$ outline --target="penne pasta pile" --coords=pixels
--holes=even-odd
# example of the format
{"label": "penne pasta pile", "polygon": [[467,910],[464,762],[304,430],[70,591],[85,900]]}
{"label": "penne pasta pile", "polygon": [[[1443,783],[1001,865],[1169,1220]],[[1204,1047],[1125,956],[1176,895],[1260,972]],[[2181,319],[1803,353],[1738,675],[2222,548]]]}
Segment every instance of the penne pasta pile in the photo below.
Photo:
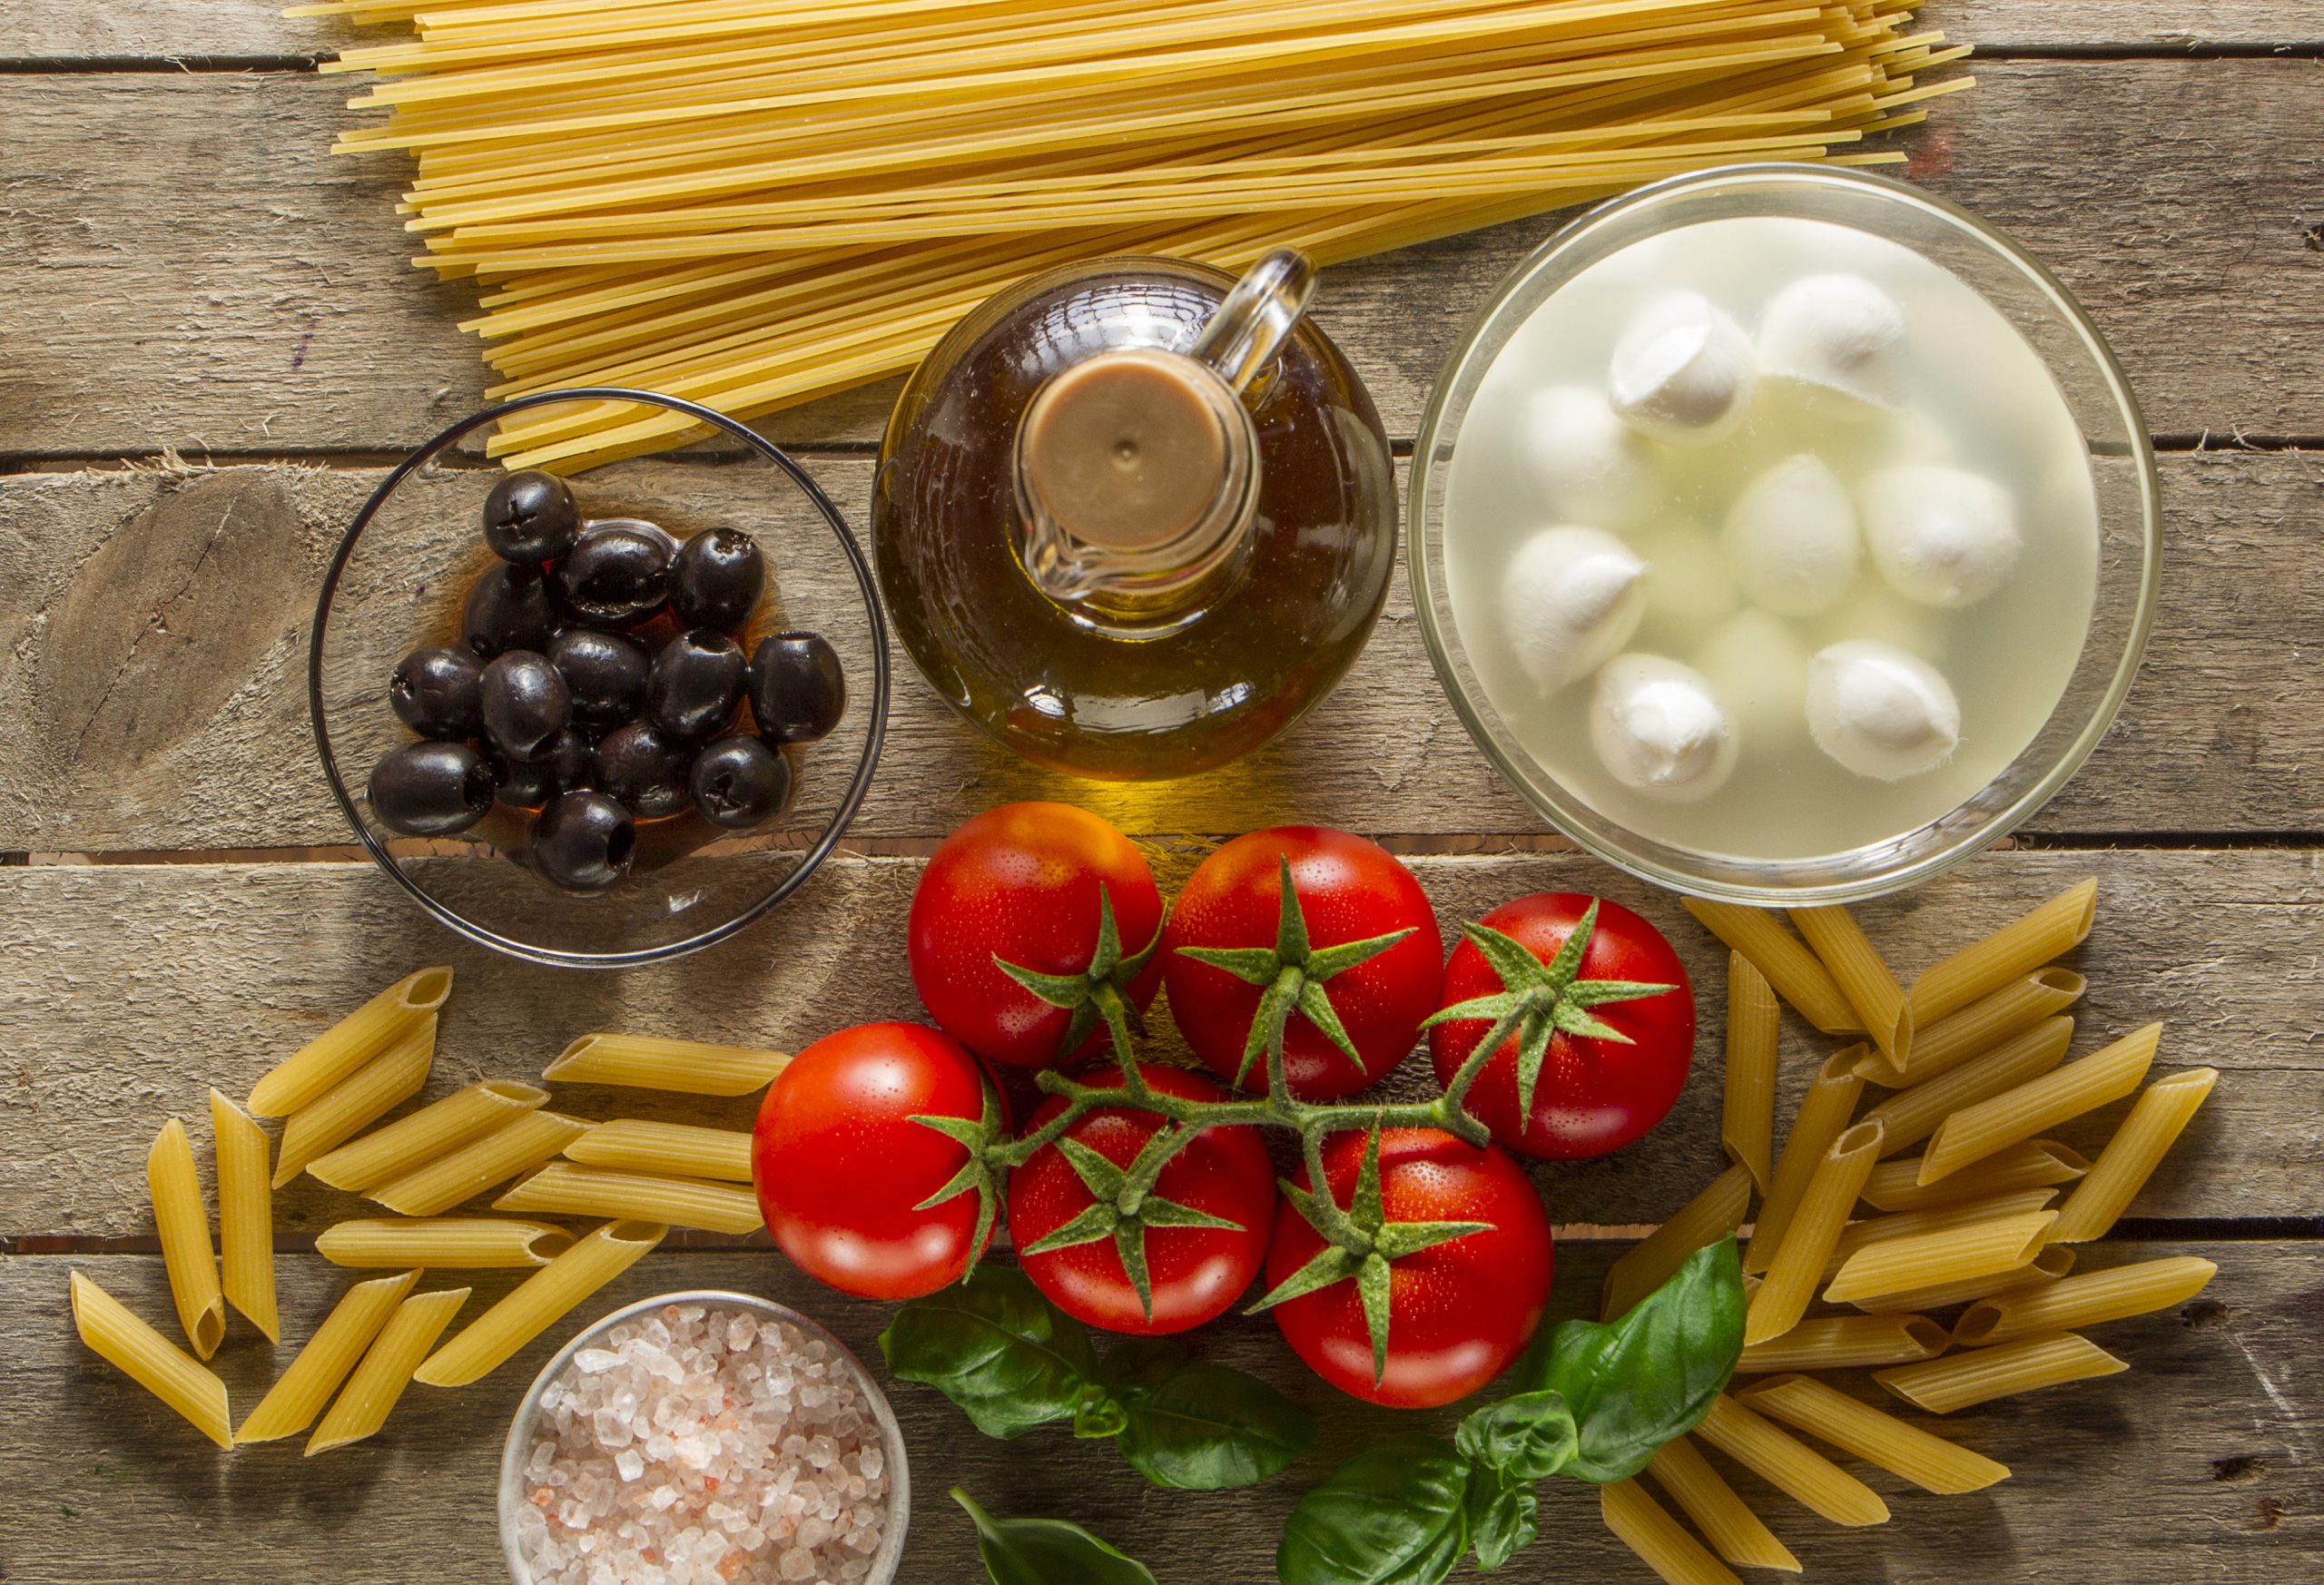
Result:
{"label": "penne pasta pile", "polygon": [[[1876,1525],[1890,1516],[1880,1496],[1794,1432],[1936,1493],[1971,1491],[2008,1477],[2008,1468],[1832,1386],[1825,1373],[1862,1369],[1896,1400],[1933,1414],[2127,1369],[2082,1330],[2179,1304],[2201,1291],[2217,1269],[2209,1260],[2177,1256],[2074,1275],[2074,1248],[2110,1231],[2211,1091],[2218,1073],[2198,1067],[2142,1085],[2160,1048],[2161,1025],[2150,1025],[2067,1062],[2083,979],[2054,963],[2093,928],[2095,881],[2075,886],[1922,973],[1907,989],[1845,908],[1792,910],[1793,932],[1772,912],[1689,899],[1688,909],[1730,949],[1722,1144],[1730,1167],[1608,1272],[1602,1310],[1614,1317],[1655,1288],[1691,1254],[1752,1223],[1743,1258],[1749,1296],[1738,1374],[1753,1383],[1721,1396],[1697,1431],[1664,1447],[1645,1475],[1695,1526],[1691,1533],[1637,1480],[1600,1488],[1604,1522],[1673,1585],[1727,1585],[1736,1566],[1797,1570],[1799,1563],[1701,1454],[1699,1440],[1834,1524]],[[1856,1040],[1819,1066],[1777,1153],[1772,1126],[1780,1002],[1823,1032]],[[2094,1162],[2043,1135],[2135,1092],[2138,1098]]]}

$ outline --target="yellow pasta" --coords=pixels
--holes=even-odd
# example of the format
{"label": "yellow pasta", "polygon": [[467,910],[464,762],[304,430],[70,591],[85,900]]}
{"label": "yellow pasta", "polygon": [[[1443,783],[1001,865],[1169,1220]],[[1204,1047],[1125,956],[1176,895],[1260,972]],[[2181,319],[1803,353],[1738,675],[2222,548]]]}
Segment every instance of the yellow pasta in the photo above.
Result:
{"label": "yellow pasta", "polygon": [[746,1234],[764,1226],[754,1190],[747,1185],[642,1175],[586,1167],[567,1161],[551,1161],[495,1200],[493,1209],[502,1211],[637,1219],[725,1234]]}
{"label": "yellow pasta", "polygon": [[77,1269],[69,1275],[70,1304],[76,1331],[84,1344],[222,1447],[232,1446],[228,1393],[223,1383],[208,1367],[182,1350]]}
{"label": "yellow pasta", "polygon": [[330,1186],[359,1194],[439,1157],[545,1103],[549,1092],[534,1085],[511,1080],[487,1080],[469,1086],[389,1125],[330,1150],[307,1163],[307,1173]]}
{"label": "yellow pasta", "polygon": [[292,1181],[309,1164],[425,1088],[432,1064],[436,1029],[435,1014],[427,1015],[372,1060],[313,1101],[291,1113],[284,1121],[273,1182],[278,1188]]}
{"label": "yellow pasta", "polygon": [[1734,1166],[1610,1267],[1603,1285],[1602,1314],[1609,1320],[1624,1314],[1676,1272],[1688,1256],[1735,1231],[1748,1215],[1751,1180],[1747,1169]]}
{"label": "yellow pasta", "polygon": [[1791,919],[1840,989],[1873,1042],[1900,1069],[1908,1064],[1914,1029],[1913,1011],[1893,973],[1846,906],[1791,909]]}
{"label": "yellow pasta", "polygon": [[2211,1092],[2219,1076],[2214,1068],[2200,1068],[2175,1073],[2155,1082],[2142,1094],[2085,1178],[2078,1185],[2063,1206],[2054,1238],[2063,1243],[2082,1243],[2102,1237],[2121,1216]]}
{"label": "yellow pasta", "polygon": [[1787,1136],[1744,1255],[1747,1273],[1766,1273],[1789,1226],[1794,1212],[1827,1149],[1846,1128],[1864,1086],[1852,1068],[1865,1048],[1856,1045],[1828,1058],[1815,1075]]}
{"label": "yellow pasta", "polygon": [[1741,1585],[1737,1576],[1695,1540],[1634,1481],[1627,1479],[1600,1484],[1601,1516],[1608,1528],[1668,1585]]}
{"label": "yellow pasta", "polygon": [[1826,1153],[1808,1183],[1758,1291],[1751,1298],[1746,1318],[1745,1344],[1769,1341],[1788,1332],[1800,1322],[1843,1226],[1881,1147],[1881,1132],[1878,1124],[1864,1124],[1846,1130]]}
{"label": "yellow pasta", "polygon": [[1935,1182],[1965,1166],[2132,1093],[2142,1080],[2156,1053],[2162,1025],[2150,1025],[2089,1056],[1949,1114],[1932,1136],[1918,1175],[1923,1185]]}
{"label": "yellow pasta", "polygon": [[1718,1554],[1731,1565],[1799,1573],[1799,1560],[1768,1528],[1754,1511],[1713,1468],[1689,1437],[1683,1434],[1664,1444],[1645,1469],[1689,1517]]}
{"label": "yellow pasta", "polygon": [[2039,1334],[2073,1330],[2169,1308],[2196,1295],[2218,1270],[2213,1262],[2195,1257],[2181,1256],[2159,1259],[2082,1275],[2041,1286],[2015,1290],[1975,1302],[1960,1318],[1953,1339],[1963,1347],[2000,1344]]}
{"label": "yellow pasta", "polygon": [[2048,1019],[1989,1052],[1938,1078],[1892,1095],[1866,1112],[1866,1121],[1879,1120],[1884,1126],[1886,1153],[1893,1154],[1929,1137],[1951,1113],[2014,1088],[2056,1067],[2063,1059],[2073,1034],[2074,1019],[2061,1016]]}
{"label": "yellow pasta", "polygon": [[1864,1025],[1823,963],[1783,926],[1777,915],[1768,911],[1693,898],[1682,899],[1685,908],[1718,940],[1754,964],[1778,994],[1811,1025],[1827,1035],[1851,1035],[1864,1032]]}
{"label": "yellow pasta", "polygon": [[1836,1370],[1909,1363],[1935,1357],[1946,1350],[1949,1340],[1945,1328],[1921,1314],[1886,1314],[1807,1318],[1779,1337],[1744,1348],[1736,1368],[1738,1373],[1760,1374],[1779,1372]]}
{"label": "yellow pasta", "polygon": [[368,1438],[380,1428],[414,1377],[414,1370],[465,1303],[471,1290],[464,1287],[415,1295],[401,1301],[365,1353],[306,1445],[305,1456],[313,1456]]}
{"label": "yellow pasta", "polygon": [[306,1430],[352,1370],[422,1274],[414,1268],[394,1276],[373,1279],[350,1286],[234,1435],[236,1442],[257,1442],[280,1439]]}
{"label": "yellow pasta", "polygon": [[366,1196],[403,1216],[433,1216],[552,1157],[591,1127],[590,1123],[559,1113],[534,1110],[469,1143],[399,1177],[365,1192]]}
{"label": "yellow pasta", "polygon": [[2030,1265],[2057,1221],[2057,1213],[2043,1211],[1969,1224],[1868,1245],[1849,1257],[1824,1292],[1827,1302],[1855,1303],[1925,1290],[1935,1283],[2002,1275]]}
{"label": "yellow pasta", "polygon": [[645,1173],[746,1183],[752,1181],[752,1136],[747,1132],[625,1118],[605,1121],[566,1147],[565,1156],[585,1165]]}
{"label": "yellow pasta", "polygon": [[1827,1278],[1837,1275],[1842,1263],[1861,1250],[1875,1244],[1953,1229],[1991,1220],[2047,1210],[2058,1192],[2053,1188],[2033,1188],[2004,1192],[1961,1202],[1864,1219],[1852,1223],[1843,1230],[1824,1274]]}
{"label": "yellow pasta", "polygon": [[1720,1394],[1695,1433],[1738,1463],[1829,1521],[1850,1528],[1886,1522],[1890,1512],[1877,1494],[1847,1472],[1726,1394]]}
{"label": "yellow pasta", "polygon": [[2008,1147],[1926,1186],[1918,1183],[1919,1157],[1905,1157],[1881,1162],[1867,1179],[1863,1198],[1876,1208],[1891,1213],[1924,1210],[1999,1194],[2072,1183],[2090,1172],[2090,1163],[2076,1151],[2053,1140],[2035,1139]]}
{"label": "yellow pasta", "polygon": [[250,1094],[247,1109],[258,1117],[281,1118],[311,1103],[408,1034],[423,1019],[431,1018],[449,995],[454,973],[448,966],[419,970],[384,990],[261,1077]]}
{"label": "yellow pasta", "polygon": [[263,1130],[220,1091],[209,1091],[219,1198],[219,1244],[223,1273],[222,1295],[271,1341],[279,1341],[280,1332],[273,1256],[273,1222],[268,1170],[269,1142]]}
{"label": "yellow pasta", "polygon": [[1909,994],[1916,1028],[1925,1028],[1997,990],[2072,950],[2087,937],[2094,919],[2097,882],[2094,877],[2076,884],[2001,929],[1933,965],[1916,979]]}
{"label": "yellow pasta", "polygon": [[1730,1160],[1748,1170],[1752,1184],[1764,1195],[1771,1178],[1772,1132],[1779,1014],[1772,986],[1740,952],[1730,951],[1728,985],[1728,1022],[1720,1137]]}
{"label": "yellow pasta", "polygon": [[2072,1332],[2038,1334],[1993,1347],[1952,1354],[1932,1361],[1876,1372],[1874,1379],[1896,1396],[1930,1413],[1942,1414],[1998,1398],[2126,1371],[2126,1363]]}
{"label": "yellow pasta", "polygon": [[1740,1401],[1762,1414],[1789,1425],[1935,1493],[1957,1494],[1983,1489],[2010,1477],[2008,1467],[1896,1418],[1809,1377],[1792,1374],[1750,1389]]}
{"label": "yellow pasta", "polygon": [[544,1078],[557,1081],[650,1088],[728,1098],[747,1094],[771,1084],[791,1059],[787,1054],[776,1051],[658,1038],[601,1033],[583,1036],[570,1043],[545,1071]]}
{"label": "yellow pasta", "polygon": [[1884,1052],[1868,1055],[1862,1071],[1867,1080],[1893,1088],[1919,1083],[1957,1068],[2049,1018],[2063,1013],[2081,999],[2088,984],[2083,975],[2052,966],[2012,981],[1977,1001],[1933,1024],[1916,1024],[1908,1068],[1900,1069],[1889,1063]]}
{"label": "yellow pasta", "polygon": [[2017,1293],[2053,1283],[2072,1270],[2075,1258],[2073,1251],[2052,1243],[2044,1245],[2029,1264],[1997,1275],[1966,1278],[1954,1277],[1923,1288],[1856,1301],[1856,1307],[1878,1316],[1932,1311],[1965,1304],[2006,1293]]}
{"label": "yellow pasta", "polygon": [[172,1294],[181,1324],[196,1356],[205,1360],[214,1354],[223,1334],[223,1298],[211,1239],[208,1217],[186,1129],[174,1117],[162,1127],[149,1151],[147,1167],[149,1193]]}
{"label": "yellow pasta", "polygon": [[511,1292],[419,1365],[416,1379],[438,1386],[462,1385],[478,1380],[500,1365],[539,1334],[655,1247],[667,1234],[665,1226],[620,1220],[602,1226],[582,1238]]}
{"label": "yellow pasta", "polygon": [[457,1269],[537,1267],[545,1265],[572,1243],[572,1236],[563,1228],[539,1222],[479,1217],[472,1218],[378,1218],[344,1220],[326,1229],[316,1240],[316,1252],[338,1265],[360,1268],[414,1266]]}

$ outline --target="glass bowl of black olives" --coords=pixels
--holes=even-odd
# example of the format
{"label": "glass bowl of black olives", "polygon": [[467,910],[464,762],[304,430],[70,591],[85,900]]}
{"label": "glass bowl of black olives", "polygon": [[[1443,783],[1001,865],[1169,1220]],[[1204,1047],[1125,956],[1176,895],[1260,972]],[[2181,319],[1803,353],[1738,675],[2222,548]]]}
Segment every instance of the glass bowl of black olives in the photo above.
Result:
{"label": "glass bowl of black olives", "polygon": [[[443,922],[479,943],[535,961],[578,967],[630,967],[693,951],[732,935],[783,901],[827,856],[864,797],[881,747],[890,688],[884,626],[870,567],[840,511],[794,460],[745,428],[698,405],[643,391],[596,388],[532,395],[482,411],[448,428],[390,472],[352,521],[326,576],[312,631],[309,688],[322,766],[359,840],[388,874]],[[675,456],[616,462],[572,475],[505,470],[486,458],[485,435],[501,419],[583,403],[620,402],[694,420],[710,443]]]}

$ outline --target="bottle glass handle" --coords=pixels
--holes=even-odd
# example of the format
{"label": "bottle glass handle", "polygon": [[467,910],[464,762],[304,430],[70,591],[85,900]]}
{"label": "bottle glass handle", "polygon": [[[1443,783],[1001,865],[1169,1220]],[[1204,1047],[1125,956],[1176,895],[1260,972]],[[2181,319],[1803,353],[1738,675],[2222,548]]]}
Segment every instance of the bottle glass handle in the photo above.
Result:
{"label": "bottle glass handle", "polygon": [[1208,320],[1190,350],[1192,356],[1208,366],[1239,395],[1265,370],[1285,339],[1292,333],[1313,294],[1315,283],[1315,266],[1304,253],[1291,248],[1275,249],[1256,261],[1230,291],[1217,312]]}

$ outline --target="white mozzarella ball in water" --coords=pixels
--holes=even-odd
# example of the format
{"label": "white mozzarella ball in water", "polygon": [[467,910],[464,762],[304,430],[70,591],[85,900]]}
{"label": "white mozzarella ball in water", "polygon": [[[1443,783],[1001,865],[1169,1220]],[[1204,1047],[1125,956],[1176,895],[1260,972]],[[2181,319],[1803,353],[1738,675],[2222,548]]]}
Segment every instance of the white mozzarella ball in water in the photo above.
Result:
{"label": "white mozzarella ball in water", "polygon": [[1769,301],[1762,320],[1757,348],[1762,376],[1803,387],[1817,398],[1838,397],[1843,406],[1876,411],[1895,407],[1901,395],[1906,320],[1892,296],[1862,276],[1847,273],[1824,273],[1805,277],[1787,285]]}
{"label": "white mozzarella ball in water", "polygon": [[1648,622],[1661,636],[1657,642],[1689,646],[1711,626],[1735,611],[1740,601],[1716,539],[1702,527],[1684,520],[1672,520],[1641,528],[1629,541],[1648,565],[1645,598]]}
{"label": "white mozzarella ball in water", "polygon": [[1625,420],[1654,438],[1681,446],[1704,445],[1723,437],[1743,416],[1757,380],[1749,340],[1733,320],[1698,293],[1677,290],[1653,299],[1635,318],[1614,347],[1610,368],[1609,392],[1611,407]]}
{"label": "white mozzarella ball in water", "polygon": [[1814,740],[1827,755],[1857,775],[1892,783],[1945,764],[1958,745],[1962,715],[1952,688],[1935,668],[1898,648],[1876,642],[1855,641],[1829,645],[1815,656],[1808,670],[1807,716]]}
{"label": "white mozzarella ball in water", "polygon": [[1662,495],[1652,442],[1620,420],[1600,392],[1578,385],[1543,389],[1526,398],[1520,411],[1518,447],[1522,464],[1541,494],[1543,509],[1557,518],[1619,529],[1645,519],[1656,510]]}
{"label": "white mozzarella ball in water", "polygon": [[1730,509],[1724,531],[1724,546],[1730,572],[1744,598],[1777,615],[1799,617],[1827,612],[1846,598],[1857,576],[1859,537],[1855,508],[1836,473],[1817,456],[1802,453],[1776,465],[1746,487]]}
{"label": "white mozzarella ball in water", "polygon": [[1885,581],[1900,595],[1925,605],[1951,608],[1971,605],[1994,593],[2014,572],[2024,546],[2009,493],[1987,477],[1948,468],[1905,466],[1885,469],[1866,480],[1860,493],[1865,528],[1874,561]]}
{"label": "white mozzarella ball in water", "polygon": [[1659,799],[1677,802],[1696,802],[1714,792],[1732,774],[1738,753],[1737,732],[1717,693],[1699,673],[1679,662],[1653,655],[1633,653],[1617,656],[1600,670],[1590,717],[1591,742],[1601,762],[1618,782]]}
{"label": "white mozzarella ball in water", "polygon": [[1505,629],[1524,669],[1544,695],[1555,693],[1600,666],[1629,643],[1644,613],[1646,566],[1620,541],[1591,527],[1567,526],[1544,529],[1527,541],[1512,559],[1502,583],[1502,602]]}
{"label": "white mozzarella ball in water", "polygon": [[1789,624],[1761,610],[1739,611],[1712,632],[1694,656],[1695,668],[1710,681],[1733,717],[1740,735],[1756,744],[1794,740],[1807,729],[1805,714],[1809,651]]}

